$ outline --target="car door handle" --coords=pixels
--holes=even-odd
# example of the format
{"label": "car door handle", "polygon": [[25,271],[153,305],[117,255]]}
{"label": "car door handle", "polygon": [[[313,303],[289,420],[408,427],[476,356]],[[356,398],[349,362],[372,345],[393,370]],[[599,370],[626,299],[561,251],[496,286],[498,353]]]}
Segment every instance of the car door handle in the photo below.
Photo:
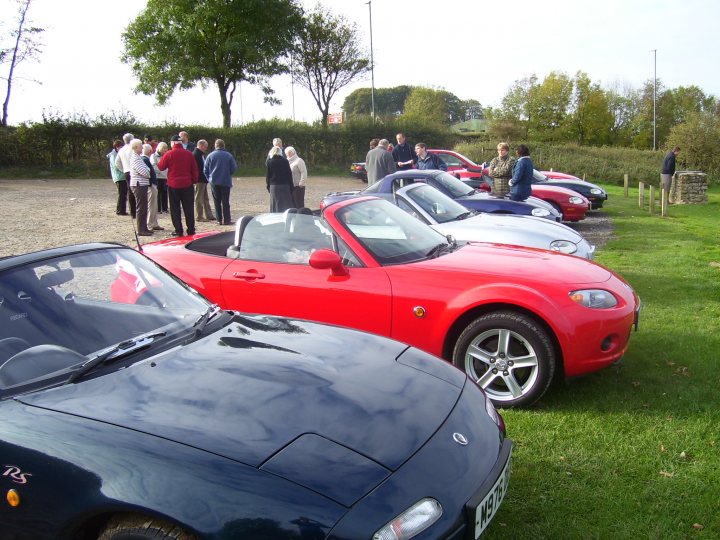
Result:
{"label": "car door handle", "polygon": [[233,277],[243,279],[249,280],[254,279],[264,279],[265,275],[261,273],[256,270],[250,270],[242,272],[233,272]]}

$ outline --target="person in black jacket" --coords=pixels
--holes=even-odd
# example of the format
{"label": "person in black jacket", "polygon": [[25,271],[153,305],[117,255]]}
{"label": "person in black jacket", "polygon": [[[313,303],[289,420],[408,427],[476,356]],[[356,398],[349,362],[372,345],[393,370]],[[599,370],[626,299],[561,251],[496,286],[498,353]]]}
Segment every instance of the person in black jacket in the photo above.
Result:
{"label": "person in black jacket", "polygon": [[281,148],[274,146],[270,152],[267,165],[266,180],[267,189],[270,195],[270,212],[283,212],[288,209],[295,208],[292,195],[293,187],[293,180],[292,173],[289,162],[285,157]]}
{"label": "person in black jacket", "polygon": [[397,145],[392,150],[393,159],[396,163],[397,170],[405,170],[412,169],[417,162],[417,155],[413,147],[406,140],[404,133],[400,132],[396,134]]}
{"label": "person in black jacket", "polygon": [[661,188],[664,189],[667,194],[669,194],[672,183],[672,178],[675,172],[676,166],[676,157],[680,150],[679,146],[675,146],[664,158],[661,171]]}

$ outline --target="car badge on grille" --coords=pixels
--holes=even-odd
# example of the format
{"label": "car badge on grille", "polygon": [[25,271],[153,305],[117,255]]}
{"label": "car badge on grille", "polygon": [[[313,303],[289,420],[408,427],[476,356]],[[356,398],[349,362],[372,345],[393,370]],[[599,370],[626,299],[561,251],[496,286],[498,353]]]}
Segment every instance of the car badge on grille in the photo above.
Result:
{"label": "car badge on grille", "polygon": [[468,443],[468,439],[462,434],[458,432],[454,432],[456,433],[453,433],[453,437],[454,441],[463,446],[466,446]]}

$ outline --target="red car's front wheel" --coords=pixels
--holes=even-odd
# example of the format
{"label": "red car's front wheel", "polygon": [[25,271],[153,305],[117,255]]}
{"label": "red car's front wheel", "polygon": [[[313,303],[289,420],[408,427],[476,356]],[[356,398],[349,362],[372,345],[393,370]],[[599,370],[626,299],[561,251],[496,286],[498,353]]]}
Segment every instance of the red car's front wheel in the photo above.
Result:
{"label": "red car's front wheel", "polygon": [[453,356],[454,365],[463,370],[486,392],[496,406],[505,408],[530,405],[542,396],[549,386],[554,374],[556,362],[554,350],[550,338],[545,330],[532,319],[522,314],[510,311],[500,311],[483,315],[471,323],[461,334],[456,344]]}

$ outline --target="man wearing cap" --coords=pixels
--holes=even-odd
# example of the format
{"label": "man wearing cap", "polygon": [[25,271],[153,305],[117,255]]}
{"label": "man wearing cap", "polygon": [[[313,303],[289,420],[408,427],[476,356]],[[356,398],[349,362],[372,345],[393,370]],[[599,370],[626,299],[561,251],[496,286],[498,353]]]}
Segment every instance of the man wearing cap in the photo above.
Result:
{"label": "man wearing cap", "polygon": [[194,195],[194,185],[198,180],[199,173],[195,158],[191,152],[183,148],[182,142],[179,135],[174,135],[171,140],[171,149],[164,154],[158,163],[158,170],[168,170],[167,181],[171,219],[174,227],[173,236],[183,236],[182,214],[184,212],[187,236],[195,234]]}

